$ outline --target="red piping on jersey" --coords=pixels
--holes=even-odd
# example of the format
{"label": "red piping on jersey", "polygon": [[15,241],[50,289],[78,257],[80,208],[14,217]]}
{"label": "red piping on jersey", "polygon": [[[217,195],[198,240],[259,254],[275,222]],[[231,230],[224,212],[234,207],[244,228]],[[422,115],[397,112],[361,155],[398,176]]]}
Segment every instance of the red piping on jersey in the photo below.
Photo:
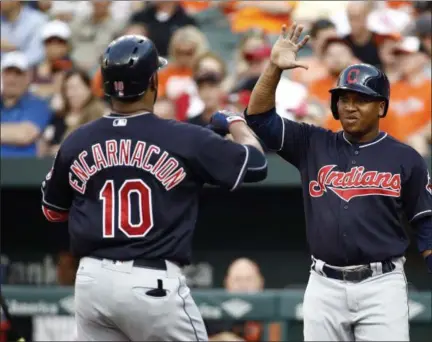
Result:
{"label": "red piping on jersey", "polygon": [[68,220],[69,213],[67,212],[61,212],[55,211],[46,207],[43,204],[42,206],[42,210],[45,217],[48,221],[56,223],[60,222],[64,222]]}

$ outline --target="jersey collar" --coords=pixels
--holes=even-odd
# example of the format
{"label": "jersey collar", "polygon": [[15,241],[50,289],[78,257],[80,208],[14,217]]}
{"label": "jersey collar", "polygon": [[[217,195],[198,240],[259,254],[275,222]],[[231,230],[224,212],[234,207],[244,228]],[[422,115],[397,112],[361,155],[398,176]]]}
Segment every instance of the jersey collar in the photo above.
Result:
{"label": "jersey collar", "polygon": [[150,112],[146,111],[144,112],[131,114],[129,115],[114,113],[110,113],[103,116],[105,118],[115,119],[124,118],[126,119],[135,117],[140,116],[147,114],[151,114]]}
{"label": "jersey collar", "polygon": [[351,143],[346,137],[344,132],[342,132],[343,139],[349,144],[349,145],[358,147],[359,148],[364,148],[372,146],[377,144],[384,140],[388,135],[386,132],[380,132],[377,137],[373,140],[369,142],[365,143],[361,143],[357,144]]}

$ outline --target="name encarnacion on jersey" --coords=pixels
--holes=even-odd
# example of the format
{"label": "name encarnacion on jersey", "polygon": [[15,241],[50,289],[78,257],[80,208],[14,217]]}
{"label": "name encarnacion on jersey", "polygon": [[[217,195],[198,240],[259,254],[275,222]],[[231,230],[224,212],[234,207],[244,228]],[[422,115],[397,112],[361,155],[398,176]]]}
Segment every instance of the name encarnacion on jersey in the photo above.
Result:
{"label": "name encarnacion on jersey", "polygon": [[[151,144],[147,144],[142,141],[138,141],[132,152],[132,141],[129,139],[121,139],[119,142],[115,140],[109,140],[105,142],[105,152],[100,143],[92,145],[91,150],[92,157],[94,164],[90,165],[86,160],[88,153],[84,149],[73,162],[70,168],[69,179],[70,185],[77,191],[83,194],[85,192],[87,181],[95,174],[103,169],[118,166],[128,166],[138,168],[150,173],[160,182],[167,191],[171,190],[181,183],[187,175],[183,167],[179,167],[179,163],[177,159],[169,155],[169,153],[161,150],[158,146]],[[150,163],[151,158],[160,155],[154,164]],[[73,174],[78,179],[73,179]]]}

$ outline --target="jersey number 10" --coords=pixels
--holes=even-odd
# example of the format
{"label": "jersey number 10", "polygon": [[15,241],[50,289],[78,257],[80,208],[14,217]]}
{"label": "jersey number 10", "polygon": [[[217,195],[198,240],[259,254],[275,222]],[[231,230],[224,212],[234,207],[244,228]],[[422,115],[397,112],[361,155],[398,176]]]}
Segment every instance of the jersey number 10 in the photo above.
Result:
{"label": "jersey number 10", "polygon": [[[142,238],[150,231],[153,226],[152,199],[151,189],[140,179],[125,180],[116,194],[113,180],[107,180],[101,190],[98,198],[103,202],[103,238],[115,238],[115,224],[128,238]],[[131,210],[133,205],[131,196],[134,192],[137,196],[137,206],[139,214],[139,223],[131,223]],[[118,215],[115,215],[115,209],[118,201]]]}

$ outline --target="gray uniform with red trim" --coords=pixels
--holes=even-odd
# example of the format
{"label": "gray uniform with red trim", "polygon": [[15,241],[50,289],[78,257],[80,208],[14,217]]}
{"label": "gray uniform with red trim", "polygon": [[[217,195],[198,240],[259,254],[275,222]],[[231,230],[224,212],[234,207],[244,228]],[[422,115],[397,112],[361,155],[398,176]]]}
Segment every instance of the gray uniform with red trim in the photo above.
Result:
{"label": "gray uniform with red trim", "polygon": [[150,112],[129,116],[111,114],[81,127],[70,135],[62,145],[55,159],[53,167],[43,183],[43,211],[48,220],[55,222],[68,220],[72,251],[81,259],[75,287],[76,313],[79,340],[149,341],[153,340],[176,341],[207,340],[207,335],[200,314],[191,296],[180,269],[191,262],[192,237],[197,217],[199,193],[205,183],[217,185],[233,190],[241,184],[248,169],[249,147],[226,140],[209,130],[196,126],[159,118]]}

